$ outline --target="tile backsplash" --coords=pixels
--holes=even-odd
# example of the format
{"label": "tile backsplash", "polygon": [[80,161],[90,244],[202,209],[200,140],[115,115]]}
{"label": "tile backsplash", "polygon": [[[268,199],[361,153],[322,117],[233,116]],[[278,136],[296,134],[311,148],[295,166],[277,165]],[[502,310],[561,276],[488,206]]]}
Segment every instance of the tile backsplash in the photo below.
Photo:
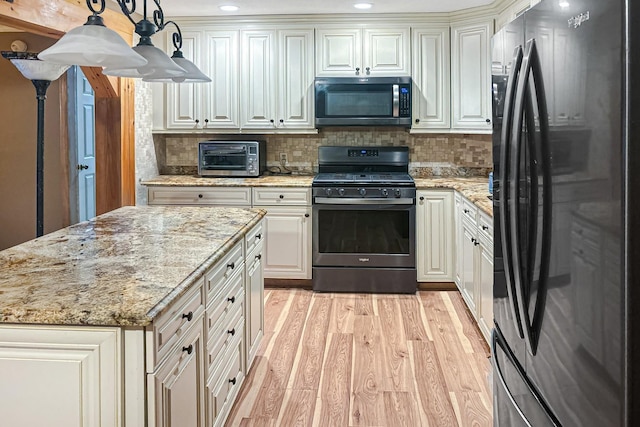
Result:
{"label": "tile backsplash", "polygon": [[491,135],[459,134],[411,134],[404,130],[385,128],[348,129],[336,128],[322,128],[318,134],[306,135],[235,135],[201,134],[154,134],[154,141],[160,174],[197,174],[197,156],[198,142],[213,139],[242,139],[246,140],[263,139],[267,141],[267,164],[270,169],[279,167],[279,153],[286,153],[288,160],[287,168],[298,174],[312,174],[317,172],[317,151],[319,146],[328,145],[373,146],[408,146],[410,150],[410,172],[417,177],[442,176],[487,176],[492,168],[492,148]]}

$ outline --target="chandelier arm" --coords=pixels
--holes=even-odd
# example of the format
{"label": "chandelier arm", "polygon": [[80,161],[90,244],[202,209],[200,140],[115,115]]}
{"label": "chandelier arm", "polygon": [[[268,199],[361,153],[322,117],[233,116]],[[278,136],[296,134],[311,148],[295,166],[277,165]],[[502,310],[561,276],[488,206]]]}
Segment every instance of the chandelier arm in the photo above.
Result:
{"label": "chandelier arm", "polygon": [[160,2],[160,0],[153,0],[155,4],[157,9],[156,10],[155,9],[153,14],[154,22],[158,29],[158,31],[162,31],[164,28],[168,23],[164,23],[164,12],[161,7]]}
{"label": "chandelier arm", "polygon": [[[88,7],[91,12],[95,15],[99,15],[104,12],[106,5],[106,1],[104,0],[86,0],[87,7]],[[99,10],[95,10],[97,9],[92,5],[97,3],[101,4]]]}
{"label": "chandelier arm", "polygon": [[174,46],[177,51],[181,51],[182,45],[182,34],[180,28],[176,22],[172,20],[165,22],[165,26],[171,24],[175,26],[176,30],[172,35],[172,41]]}
{"label": "chandelier arm", "polygon": [[[120,7],[122,12],[129,20],[135,27],[136,21],[130,16],[135,13],[136,7],[136,0],[115,0]],[[104,5],[105,0],[101,0]],[[132,6],[127,6],[129,2]],[[95,1],[97,0],[92,0]],[[104,11],[104,6],[103,9]]]}

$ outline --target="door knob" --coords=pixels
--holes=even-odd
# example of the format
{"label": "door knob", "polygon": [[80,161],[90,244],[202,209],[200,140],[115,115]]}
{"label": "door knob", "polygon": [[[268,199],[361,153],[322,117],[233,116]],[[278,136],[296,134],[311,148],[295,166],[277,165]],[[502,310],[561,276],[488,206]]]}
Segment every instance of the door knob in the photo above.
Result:
{"label": "door knob", "polygon": [[87,165],[78,164],[77,166],[77,170],[84,170],[89,168],[89,166]]}

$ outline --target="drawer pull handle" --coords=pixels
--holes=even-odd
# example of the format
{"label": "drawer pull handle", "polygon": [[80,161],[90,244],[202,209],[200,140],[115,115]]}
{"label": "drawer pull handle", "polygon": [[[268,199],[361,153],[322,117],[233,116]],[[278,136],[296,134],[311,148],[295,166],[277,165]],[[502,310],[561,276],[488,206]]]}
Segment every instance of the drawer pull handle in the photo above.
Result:
{"label": "drawer pull handle", "polygon": [[463,210],[465,214],[468,214],[469,212],[469,210],[467,209],[465,209]]}
{"label": "drawer pull handle", "polygon": [[310,215],[307,213],[306,212],[304,216],[306,217],[304,218],[309,218]]}
{"label": "drawer pull handle", "polygon": [[193,345],[191,344],[187,347],[183,347],[182,350],[184,352],[186,352],[190,355],[193,351]]}
{"label": "drawer pull handle", "polygon": [[203,194],[198,194],[198,198],[201,198],[199,199],[203,198]]}
{"label": "drawer pull handle", "polygon": [[227,268],[229,268],[233,270],[235,267],[235,262],[230,262],[232,263],[227,264]]}
{"label": "drawer pull handle", "polygon": [[192,320],[193,316],[193,312],[191,310],[190,312],[186,314],[182,314],[182,317],[183,319],[186,318],[188,322]]}
{"label": "drawer pull handle", "polygon": [[489,227],[484,225],[482,225],[482,230],[486,230],[485,231],[489,229]]}
{"label": "drawer pull handle", "polygon": [[236,379],[235,377],[233,378],[228,380],[230,384],[231,383],[233,385],[237,384],[236,383]]}
{"label": "drawer pull handle", "polygon": [[263,255],[259,254],[255,256],[255,259],[259,260],[263,257],[261,256]]}
{"label": "drawer pull handle", "polygon": [[235,296],[229,298],[227,298],[227,301],[233,303],[235,302]]}
{"label": "drawer pull handle", "polygon": [[418,199],[421,201],[424,201],[425,197],[424,199],[424,196],[422,196]]}
{"label": "drawer pull handle", "polygon": [[228,330],[227,333],[233,336],[234,336],[236,331],[235,332],[235,328],[231,329],[233,330]]}
{"label": "drawer pull handle", "polygon": [[262,238],[262,234],[258,234],[255,236],[256,240],[260,240]]}
{"label": "drawer pull handle", "polygon": [[279,195],[280,200],[281,199],[284,199],[284,195],[280,194],[282,195]]}

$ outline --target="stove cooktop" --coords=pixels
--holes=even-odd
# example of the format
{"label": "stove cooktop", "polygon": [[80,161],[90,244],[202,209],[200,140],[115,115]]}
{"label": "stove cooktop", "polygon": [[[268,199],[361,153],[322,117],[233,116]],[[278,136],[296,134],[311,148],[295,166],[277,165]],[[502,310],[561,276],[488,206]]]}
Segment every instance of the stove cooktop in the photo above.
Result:
{"label": "stove cooktop", "polygon": [[314,178],[313,185],[336,185],[340,184],[369,185],[381,185],[385,184],[402,185],[414,185],[414,180],[409,174],[403,173],[319,173]]}

